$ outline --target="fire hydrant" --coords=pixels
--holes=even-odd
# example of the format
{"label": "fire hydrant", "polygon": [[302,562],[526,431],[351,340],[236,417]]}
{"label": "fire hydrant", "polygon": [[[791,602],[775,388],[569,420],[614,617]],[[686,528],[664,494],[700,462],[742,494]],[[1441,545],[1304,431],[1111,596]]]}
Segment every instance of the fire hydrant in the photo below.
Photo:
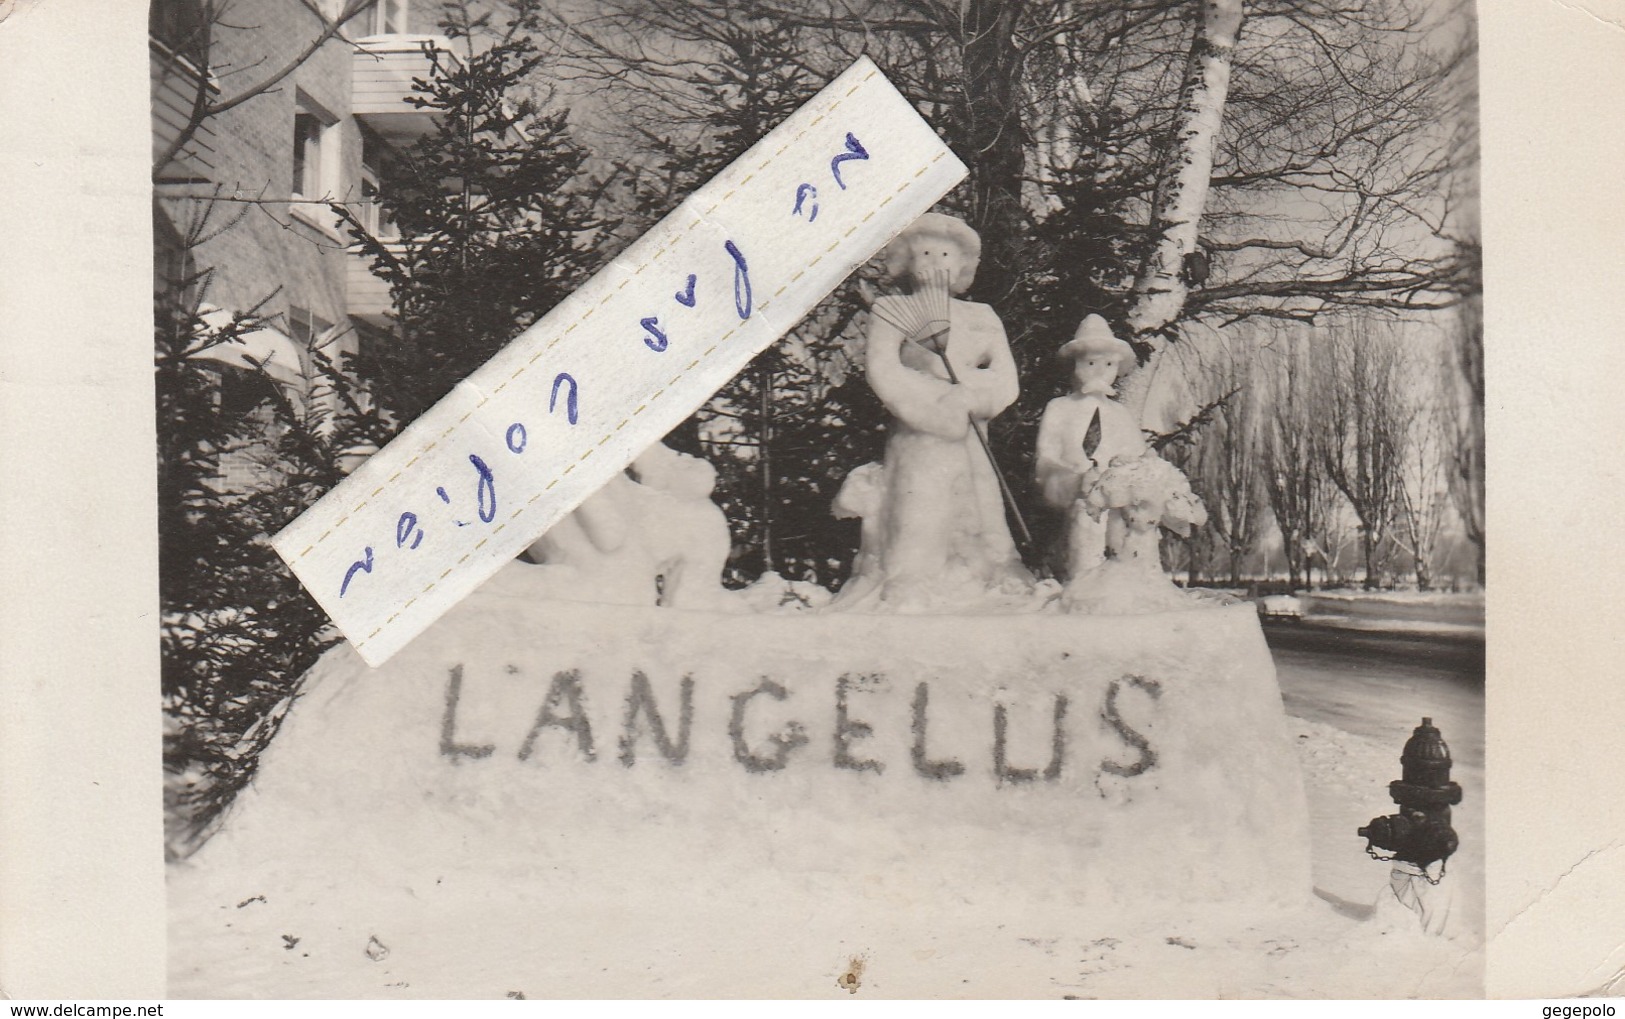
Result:
{"label": "fire hydrant", "polygon": [[[1357,834],[1367,839],[1366,850],[1373,858],[1396,863],[1390,874],[1390,892],[1398,902],[1417,914],[1425,932],[1443,933],[1449,913],[1450,895],[1438,888],[1444,877],[1446,862],[1459,846],[1458,836],[1451,826],[1451,806],[1461,803],[1462,788],[1449,778],[1452,762],[1447,745],[1430,717],[1424,717],[1405,745],[1401,755],[1402,779],[1389,783],[1390,795],[1399,808],[1397,813],[1372,819],[1368,824],[1357,829]],[[1428,869],[1434,862],[1440,863],[1438,877],[1429,876]],[[1392,855],[1378,856],[1379,849]]]}

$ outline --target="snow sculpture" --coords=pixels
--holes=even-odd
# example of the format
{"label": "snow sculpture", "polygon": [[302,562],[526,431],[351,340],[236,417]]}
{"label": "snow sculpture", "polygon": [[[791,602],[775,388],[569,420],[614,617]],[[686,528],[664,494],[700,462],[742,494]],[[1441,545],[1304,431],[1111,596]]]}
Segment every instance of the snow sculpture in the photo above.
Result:
{"label": "snow sculpture", "polygon": [[[542,565],[540,595],[564,600],[721,609],[729,598],[719,579],[730,550],[729,528],[722,512],[709,498],[717,475],[711,463],[656,443],[631,464],[631,476],[620,474],[535,542],[525,556]],[[529,570],[525,582],[535,584],[537,570]]]}
{"label": "snow sculpture", "polygon": [[875,300],[864,354],[868,381],[891,415],[883,464],[867,464],[851,474],[835,502],[835,515],[863,518],[863,542],[852,576],[831,605],[842,610],[913,612],[984,608],[1005,599],[1031,600],[1032,579],[1021,563],[1007,525],[999,480],[986,444],[985,426],[1018,396],[1017,370],[1001,324],[989,306],[957,299],[972,283],[980,253],[980,239],[970,227],[953,217],[928,212],[902,233],[884,252],[888,274],[904,280],[910,292]]}
{"label": "snow sculpture", "polygon": [[1133,414],[1112,397],[1116,382],[1134,366],[1132,347],[1112,333],[1104,318],[1090,314],[1058,353],[1073,361],[1074,391],[1049,403],[1041,420],[1036,461],[1036,476],[1047,503],[1066,511],[1068,581],[1061,606],[1070,611],[1149,611],[1186,607],[1186,596],[1162,574],[1157,548],[1159,525],[1183,536],[1206,521],[1206,512],[1182,473],[1150,449]]}

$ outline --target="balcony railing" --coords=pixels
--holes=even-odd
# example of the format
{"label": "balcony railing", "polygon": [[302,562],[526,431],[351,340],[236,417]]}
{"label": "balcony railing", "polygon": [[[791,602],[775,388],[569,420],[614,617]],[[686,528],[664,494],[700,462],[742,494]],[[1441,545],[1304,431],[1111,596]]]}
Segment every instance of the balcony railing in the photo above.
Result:
{"label": "balcony railing", "polygon": [[[203,78],[202,72],[186,57],[175,53],[156,39],[151,39],[149,47],[152,108],[153,161],[157,161],[168,151],[190,120],[201,82],[207,102],[218,99],[218,86]],[[205,119],[167,165],[160,168],[159,179],[167,181],[199,182],[212,180],[218,161],[215,135],[210,121]]]}
{"label": "balcony railing", "polygon": [[407,102],[414,94],[413,79],[428,79],[433,74],[434,60],[461,62],[445,37],[422,35],[381,35],[357,39],[353,56],[352,91],[352,113],[387,141],[396,144],[408,142],[432,129],[434,115]]}
{"label": "balcony railing", "polygon": [[[389,316],[393,309],[389,284],[371,271],[372,257],[363,252],[357,245],[347,250],[346,266],[347,313],[351,318],[375,327],[387,329],[392,325]],[[397,253],[405,249],[399,242],[385,242],[386,246]]]}

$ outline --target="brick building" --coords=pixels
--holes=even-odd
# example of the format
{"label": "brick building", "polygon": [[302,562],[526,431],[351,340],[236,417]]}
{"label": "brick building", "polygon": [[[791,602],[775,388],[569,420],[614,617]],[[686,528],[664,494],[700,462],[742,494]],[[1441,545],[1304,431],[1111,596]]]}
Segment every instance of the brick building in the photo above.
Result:
{"label": "brick building", "polygon": [[[325,26],[301,0],[245,0],[208,25],[202,0],[152,0],[149,27],[153,104],[155,290],[170,289],[207,271],[203,302],[217,317],[258,308],[268,328],[204,354],[221,373],[223,409],[249,413],[258,402],[251,389],[265,384],[243,355],[265,362],[266,373],[300,399],[308,395],[309,349],[315,344],[333,357],[388,335],[389,295],[325,202],[342,201],[381,237],[389,232],[369,198],[375,191],[377,165],[390,148],[408,143],[431,126],[429,116],[408,104],[413,78],[429,75],[432,49],[450,59],[449,42],[433,34],[441,6],[434,0],[373,0],[334,37],[313,48]],[[224,105],[296,63],[292,71],[269,88],[192,124],[198,104]],[[245,463],[222,462],[222,472],[237,491],[250,481]],[[331,18],[343,11],[347,0],[313,0]]]}

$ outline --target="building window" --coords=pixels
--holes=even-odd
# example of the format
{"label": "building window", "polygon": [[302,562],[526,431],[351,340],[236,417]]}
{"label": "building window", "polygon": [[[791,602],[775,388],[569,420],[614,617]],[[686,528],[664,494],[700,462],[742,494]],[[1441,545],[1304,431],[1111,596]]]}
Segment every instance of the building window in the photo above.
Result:
{"label": "building window", "polygon": [[356,330],[357,344],[357,352],[362,358],[375,362],[382,358],[393,343],[394,337],[388,331],[358,323]]}
{"label": "building window", "polygon": [[254,414],[264,404],[275,401],[274,383],[263,372],[221,365],[220,369],[221,383],[219,394],[219,408],[221,415],[230,420],[240,420]]}
{"label": "building window", "polygon": [[326,341],[334,325],[307,309],[291,305],[289,315],[289,333],[302,354]]}
{"label": "building window", "polygon": [[383,149],[383,143],[368,131],[363,130],[362,180],[361,185],[363,201],[358,218],[371,236],[381,240],[395,240],[399,238],[399,231],[393,219],[380,202]]}
{"label": "building window", "polygon": [[297,96],[292,128],[293,140],[289,190],[293,203],[289,210],[295,217],[337,239],[340,235],[336,218],[325,204],[341,193],[341,130],[336,119],[301,91]]}
{"label": "building window", "polygon": [[328,140],[333,128],[320,115],[308,109],[300,109],[295,116],[291,194],[296,199],[319,199],[330,193],[328,167],[332,154],[329,150],[334,147]]}
{"label": "building window", "polygon": [[406,34],[408,4],[407,0],[378,0],[372,12],[372,35]]}

